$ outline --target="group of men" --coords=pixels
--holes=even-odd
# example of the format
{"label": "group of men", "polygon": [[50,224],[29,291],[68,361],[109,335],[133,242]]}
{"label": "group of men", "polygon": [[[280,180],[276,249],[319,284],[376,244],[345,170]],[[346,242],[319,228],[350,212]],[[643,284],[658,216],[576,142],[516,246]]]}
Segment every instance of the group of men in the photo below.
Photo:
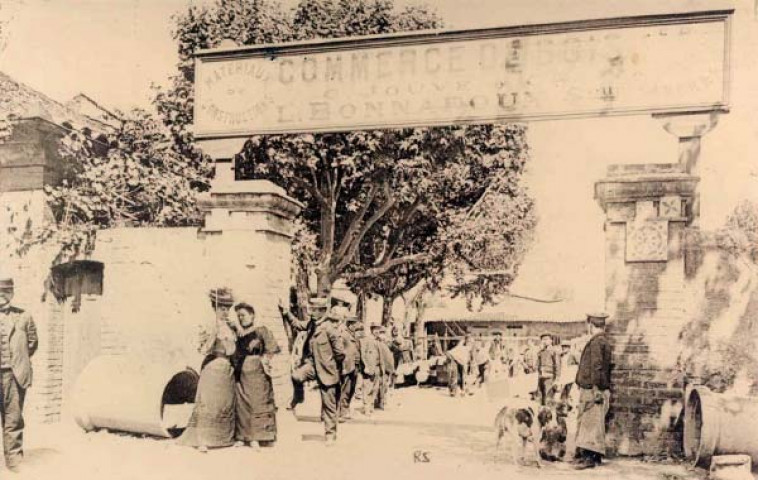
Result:
{"label": "group of men", "polygon": [[384,327],[375,325],[370,328],[370,335],[366,333],[363,324],[356,318],[336,308],[329,309],[324,301],[312,301],[308,319],[300,320],[280,306],[282,316],[294,331],[304,333],[301,353],[292,369],[293,397],[288,407],[292,412],[304,399],[304,384],[309,381],[316,381],[321,394],[321,419],[324,424],[326,444],[333,445],[337,437],[337,424],[351,418],[351,402],[359,389],[363,405],[362,414],[370,417],[375,409],[384,410],[387,404],[387,397],[394,381],[395,365],[395,356],[390,348],[391,341]]}
{"label": "group of men", "polygon": [[578,364],[578,360],[568,343],[562,343],[560,349],[553,346],[553,336],[549,334],[540,335],[540,348],[527,347],[517,355],[511,350],[507,351],[500,334],[496,333],[488,345],[482,338],[474,338],[467,333],[459,344],[445,353],[448,358],[448,383],[451,396],[463,395],[467,391],[472,394],[471,387],[483,385],[491,374],[505,371],[506,375],[511,377],[523,374],[537,373],[537,380],[536,388],[543,406],[549,397],[558,392],[565,396],[564,390],[568,385],[564,373],[570,370],[570,366]]}
{"label": "group of men", "polygon": [[[529,390],[535,392],[541,406],[562,402],[576,409],[576,426],[575,439],[576,453],[575,464],[578,469],[593,468],[600,465],[605,452],[605,421],[610,402],[610,373],[612,365],[612,349],[605,332],[605,326],[608,315],[604,313],[587,314],[587,321],[589,338],[578,359],[570,343],[562,343],[559,349],[553,346],[553,337],[549,334],[540,335],[540,348],[527,348],[517,357],[505,354],[501,339],[496,336],[487,349],[481,339],[474,340],[470,334],[465,335],[462,341],[455,347],[447,351],[450,393],[453,397],[467,390],[466,378],[476,379],[471,383],[484,382],[485,374],[498,364],[515,365],[516,374],[536,374],[537,384]],[[514,368],[510,368],[509,376],[514,376]],[[482,355],[483,351],[488,351],[488,355]],[[569,394],[574,388],[576,394]]]}

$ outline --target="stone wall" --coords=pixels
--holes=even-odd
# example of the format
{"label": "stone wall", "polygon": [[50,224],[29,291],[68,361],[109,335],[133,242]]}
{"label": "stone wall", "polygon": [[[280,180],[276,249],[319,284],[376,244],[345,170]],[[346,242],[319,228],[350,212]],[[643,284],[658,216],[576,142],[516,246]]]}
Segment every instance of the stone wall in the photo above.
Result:
{"label": "stone wall", "polygon": [[[206,241],[199,237],[197,228],[130,228],[99,231],[92,259],[104,263],[103,296],[85,295],[77,312],[72,312],[72,298],[60,304],[49,295],[42,301],[44,281],[49,270],[52,249],[37,250],[10,268],[17,285],[17,304],[31,312],[39,329],[40,347],[33,359],[36,380],[28,395],[27,418],[29,422],[55,422],[71,410],[70,398],[78,376],[91,360],[99,355],[127,355],[151,362],[182,362],[198,370],[202,359],[196,350],[199,325],[214,318],[207,292],[216,284],[210,280]],[[251,286],[255,293],[242,297],[257,308],[257,321],[270,327],[283,350],[276,360],[275,378],[278,398],[281,405],[289,394],[287,376],[289,361],[286,337],[277,307],[278,298],[284,298],[289,286],[289,242],[264,234],[257,245],[250,245],[247,263],[259,278]]]}
{"label": "stone wall", "polygon": [[703,381],[703,372],[736,364],[753,365],[742,375],[758,381],[758,363],[748,362],[752,346],[739,342],[740,338],[751,338],[758,332],[753,320],[758,312],[758,277],[749,262],[729,253],[716,243],[701,241],[705,237],[693,223],[692,202],[696,192],[697,178],[685,173],[675,165],[643,165],[626,168],[622,166],[612,168],[607,178],[597,184],[597,196],[606,213],[606,307],[611,315],[608,331],[614,346],[611,407],[609,417],[608,446],[611,452],[623,455],[682,455],[682,398],[686,383]]}

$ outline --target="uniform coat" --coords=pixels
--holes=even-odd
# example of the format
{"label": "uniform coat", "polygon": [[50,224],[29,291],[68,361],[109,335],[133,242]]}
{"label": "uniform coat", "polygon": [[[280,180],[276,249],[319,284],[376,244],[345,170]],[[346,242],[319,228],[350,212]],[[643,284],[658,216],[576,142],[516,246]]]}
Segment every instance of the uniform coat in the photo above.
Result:
{"label": "uniform coat", "polygon": [[344,352],[345,357],[342,366],[342,371],[343,375],[347,375],[356,371],[356,369],[360,362],[360,349],[358,341],[346,325],[342,324],[336,329],[343,342]]}
{"label": "uniform coat", "polygon": [[589,389],[596,387],[601,390],[609,390],[611,383],[610,373],[612,360],[612,349],[605,333],[601,332],[592,337],[587,344],[584,349],[581,356],[577,372],[576,383],[579,387]]}
{"label": "uniform coat", "polygon": [[309,349],[313,357],[316,375],[320,384],[324,386],[331,386],[339,384],[340,380],[340,373],[342,364],[345,359],[345,350],[343,341],[337,333],[336,329],[330,321],[322,321],[317,323],[313,334],[309,340]]}
{"label": "uniform coat", "polygon": [[367,336],[359,340],[361,373],[366,376],[374,376],[381,373],[381,361],[379,348],[375,339]]}

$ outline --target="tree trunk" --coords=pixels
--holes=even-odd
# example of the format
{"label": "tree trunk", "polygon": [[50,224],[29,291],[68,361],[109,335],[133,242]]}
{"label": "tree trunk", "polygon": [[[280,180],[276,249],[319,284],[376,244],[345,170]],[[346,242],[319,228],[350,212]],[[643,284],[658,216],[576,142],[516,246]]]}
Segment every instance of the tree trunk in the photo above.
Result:
{"label": "tree trunk", "polygon": [[357,295],[356,316],[361,323],[365,326],[366,316],[366,295],[364,291],[359,291]]}
{"label": "tree trunk", "polygon": [[382,316],[382,321],[382,326],[388,327],[392,322],[392,308],[395,298],[393,297],[383,297]]}
{"label": "tree trunk", "polygon": [[331,270],[327,267],[323,267],[319,266],[316,270],[317,284],[316,292],[316,296],[320,298],[326,298],[330,295],[333,283],[331,277]]}
{"label": "tree trunk", "polygon": [[427,358],[428,346],[428,342],[426,336],[424,320],[424,312],[425,308],[424,299],[424,295],[427,289],[426,284],[423,284],[420,289],[411,301],[412,307],[416,310],[415,331],[415,345],[422,344],[421,353],[421,358],[425,360]]}

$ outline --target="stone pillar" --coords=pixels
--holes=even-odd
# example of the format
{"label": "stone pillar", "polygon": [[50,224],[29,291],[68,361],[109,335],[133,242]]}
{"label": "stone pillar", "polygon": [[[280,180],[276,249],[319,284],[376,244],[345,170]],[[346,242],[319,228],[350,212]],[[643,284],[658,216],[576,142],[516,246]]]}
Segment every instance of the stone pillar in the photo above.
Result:
{"label": "stone pillar", "polygon": [[274,363],[274,386],[278,405],[283,406],[291,394],[289,378],[289,356],[287,350],[287,339],[277,305],[280,299],[287,304],[291,282],[291,245],[294,227],[293,220],[302,208],[301,204],[286,195],[283,189],[266,180],[235,181],[231,163],[218,162],[216,169],[217,174],[210,193],[203,196],[198,203],[205,214],[205,223],[199,234],[205,243],[205,257],[208,267],[208,288],[227,286],[232,289],[237,301],[245,301],[253,305],[256,311],[256,322],[266,326],[271,330],[282,349],[282,354],[276,356]]}
{"label": "stone pillar", "polygon": [[606,215],[605,232],[606,239],[605,266],[606,308],[611,315],[608,331],[614,344],[613,393],[609,423],[609,449],[623,455],[645,455],[678,454],[681,450],[681,426],[676,422],[682,408],[683,380],[676,372],[678,335],[687,321],[686,306],[691,293],[687,283],[689,271],[686,267],[687,239],[691,231],[698,229],[700,212],[698,165],[701,138],[716,125],[720,111],[697,112],[655,115],[665,129],[679,139],[679,158],[676,164],[619,165],[610,167],[606,178],[596,183],[595,195]]}
{"label": "stone pillar", "polygon": [[[677,137],[679,144],[679,166],[685,172],[696,176],[699,175],[699,161],[702,137],[713,129],[718,124],[719,111],[699,112],[685,115],[679,114],[662,114],[654,116],[662,123],[664,130]],[[692,227],[699,227],[700,213],[700,194],[697,184],[692,199]]]}
{"label": "stone pillar", "polygon": [[681,407],[682,384],[672,374],[678,352],[674,346],[685,319],[685,282],[684,243],[687,225],[693,218],[692,205],[699,179],[676,164],[615,165],[609,168],[608,176],[596,184],[596,197],[606,214],[605,232],[606,238],[605,262],[606,308],[611,316],[608,330],[614,345],[613,392],[608,436],[610,451],[624,455],[676,453],[679,444],[674,423]]}

